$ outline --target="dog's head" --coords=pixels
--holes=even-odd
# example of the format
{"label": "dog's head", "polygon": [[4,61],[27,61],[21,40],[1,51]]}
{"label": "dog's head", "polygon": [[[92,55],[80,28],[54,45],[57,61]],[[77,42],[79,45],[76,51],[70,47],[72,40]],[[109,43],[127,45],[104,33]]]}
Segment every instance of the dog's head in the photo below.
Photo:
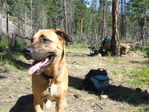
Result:
{"label": "dog's head", "polygon": [[48,30],[40,30],[35,34],[31,40],[31,44],[23,49],[23,53],[27,60],[28,59],[33,59],[34,61],[32,65],[29,69],[29,73],[31,74],[36,73],[41,73],[57,59],[55,58],[63,57],[64,53],[64,41],[68,41],[69,42],[71,41],[68,36],[64,31],[57,29],[52,29]]}

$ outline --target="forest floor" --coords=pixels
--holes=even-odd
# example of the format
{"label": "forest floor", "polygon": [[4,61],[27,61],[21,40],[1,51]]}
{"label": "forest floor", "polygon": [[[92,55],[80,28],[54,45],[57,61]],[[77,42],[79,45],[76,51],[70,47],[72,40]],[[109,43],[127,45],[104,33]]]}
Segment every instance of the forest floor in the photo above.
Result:
{"label": "forest floor", "polygon": [[[67,49],[66,56],[68,65],[69,73],[69,89],[67,97],[67,101],[68,105],[67,104],[66,112],[149,112],[149,79],[147,79],[149,74],[149,61],[143,53],[137,53],[131,52],[127,55],[120,57],[104,57],[94,56],[92,57],[88,56],[90,50],[86,49],[79,49],[81,50],[73,49]],[[13,66],[8,63],[10,62],[4,64],[1,60],[0,63],[0,112],[33,112],[33,97],[31,87],[31,76],[27,73],[27,69],[22,69],[28,67],[28,65],[32,63],[22,57],[18,59],[14,58],[9,61],[13,61]],[[96,69],[99,68],[103,68],[107,70],[110,81],[110,86],[108,91],[101,94],[95,94],[82,90],[82,82],[86,74],[92,69]],[[51,109],[45,109],[45,112],[54,112],[54,106],[55,102],[53,102]],[[77,93],[79,96],[78,98],[74,97]],[[103,97],[105,94],[106,98]],[[20,66],[17,65],[20,64]]]}

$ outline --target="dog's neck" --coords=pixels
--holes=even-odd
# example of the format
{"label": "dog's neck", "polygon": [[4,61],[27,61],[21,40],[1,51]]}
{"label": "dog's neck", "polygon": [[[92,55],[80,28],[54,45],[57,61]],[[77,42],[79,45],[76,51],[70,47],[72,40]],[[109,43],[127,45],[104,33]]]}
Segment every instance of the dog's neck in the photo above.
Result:
{"label": "dog's neck", "polygon": [[60,71],[57,75],[53,76],[50,76],[46,74],[43,72],[41,75],[47,80],[51,82],[51,80],[55,79],[60,76],[60,75],[62,72],[63,68],[62,67]]}
{"label": "dog's neck", "polygon": [[61,55],[63,56],[57,56],[54,61],[52,65],[47,68],[44,72],[44,74],[47,74],[45,75],[52,77],[56,77],[59,73],[60,75],[60,73],[62,70],[64,66],[65,60],[64,50]]}

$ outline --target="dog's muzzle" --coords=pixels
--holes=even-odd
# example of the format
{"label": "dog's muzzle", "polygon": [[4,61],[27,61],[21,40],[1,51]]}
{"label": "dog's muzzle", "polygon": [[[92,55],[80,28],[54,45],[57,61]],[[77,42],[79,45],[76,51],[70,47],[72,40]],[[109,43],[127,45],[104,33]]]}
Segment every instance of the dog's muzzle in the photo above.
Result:
{"label": "dog's muzzle", "polygon": [[23,50],[23,53],[25,57],[25,58],[29,60],[30,59],[32,59],[32,56],[31,56],[33,53],[33,47],[29,46],[27,48],[26,46]]}
{"label": "dog's muzzle", "polygon": [[29,46],[23,49],[23,53],[25,57],[25,58],[29,60],[29,59],[33,59],[34,61],[29,69],[29,74],[35,74],[33,73],[40,74],[46,70],[46,68],[50,66],[53,62],[55,58],[56,54],[55,52],[42,53],[36,52],[34,50],[32,46]]}

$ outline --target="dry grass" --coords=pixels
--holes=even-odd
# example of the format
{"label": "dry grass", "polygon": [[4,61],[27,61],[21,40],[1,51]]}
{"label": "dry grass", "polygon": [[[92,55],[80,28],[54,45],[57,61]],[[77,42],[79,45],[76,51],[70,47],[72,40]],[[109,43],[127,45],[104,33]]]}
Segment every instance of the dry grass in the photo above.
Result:
{"label": "dry grass", "polygon": [[[67,49],[67,60],[70,78],[69,85],[69,90],[67,98],[68,104],[67,109],[66,107],[66,112],[149,112],[149,96],[148,91],[149,85],[144,85],[142,82],[139,86],[133,83],[133,77],[130,77],[128,74],[135,70],[143,70],[148,67],[147,62],[146,64],[147,59],[141,54],[131,53],[126,56],[120,57],[101,57],[97,56],[93,57],[88,56],[89,50],[87,49],[80,50],[74,49]],[[7,64],[2,64],[0,61],[0,88],[1,92],[0,97],[0,112],[9,112],[10,109],[12,110],[10,112],[32,112],[32,102],[33,96],[32,98],[31,83],[31,76],[27,74],[26,70],[22,71],[14,67]],[[82,90],[82,83],[84,76],[88,73],[90,69],[96,69],[98,68],[105,68],[108,72],[110,79],[110,83],[111,85],[108,92],[102,93],[108,95],[108,98],[103,98],[98,94],[92,94],[86,91]],[[54,104],[50,110],[45,109],[45,112],[54,112]],[[80,96],[78,99],[73,96],[78,93]]]}

